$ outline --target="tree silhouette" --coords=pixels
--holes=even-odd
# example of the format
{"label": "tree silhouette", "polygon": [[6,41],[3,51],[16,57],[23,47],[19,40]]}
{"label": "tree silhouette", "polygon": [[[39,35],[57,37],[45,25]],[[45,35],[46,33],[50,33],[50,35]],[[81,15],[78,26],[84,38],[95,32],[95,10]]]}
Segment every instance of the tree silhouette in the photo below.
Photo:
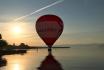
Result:
{"label": "tree silhouette", "polygon": [[8,45],[8,43],[4,40],[2,39],[2,35],[0,33],[0,48],[4,48],[3,47]]}
{"label": "tree silhouette", "polygon": [[0,39],[2,39],[2,35],[0,33]]}
{"label": "tree silhouette", "polygon": [[0,40],[0,48],[4,48],[3,47],[8,45],[8,43],[4,40]]}

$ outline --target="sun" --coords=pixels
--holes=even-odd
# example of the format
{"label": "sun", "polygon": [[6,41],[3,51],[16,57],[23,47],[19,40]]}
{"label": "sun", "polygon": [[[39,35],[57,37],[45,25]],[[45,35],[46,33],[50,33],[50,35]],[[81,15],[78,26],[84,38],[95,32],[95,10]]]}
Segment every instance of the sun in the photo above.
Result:
{"label": "sun", "polygon": [[18,34],[20,34],[22,31],[21,27],[17,26],[13,27],[13,33]]}
{"label": "sun", "polygon": [[21,29],[19,26],[15,26],[13,29],[13,32],[19,34],[17,33],[21,33],[22,30]]}
{"label": "sun", "polygon": [[19,22],[9,22],[9,24],[7,24],[8,28],[7,26],[8,31],[8,35],[12,36],[10,37],[16,39],[22,38],[30,32],[32,30],[29,30],[29,25],[25,24],[28,22],[21,22],[17,21]]}

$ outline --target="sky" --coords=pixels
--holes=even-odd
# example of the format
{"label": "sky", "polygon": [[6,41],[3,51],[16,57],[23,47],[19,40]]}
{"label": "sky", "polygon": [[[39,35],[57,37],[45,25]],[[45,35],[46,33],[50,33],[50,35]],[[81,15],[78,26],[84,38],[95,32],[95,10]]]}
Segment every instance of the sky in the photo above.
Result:
{"label": "sky", "polygon": [[[40,16],[48,14],[53,14],[58,16],[63,20],[64,24],[64,30],[62,34],[59,39],[58,39],[54,45],[71,44],[83,44],[100,43],[104,43],[104,0],[61,0],[61,2],[57,4],[40,11],[31,15],[28,14],[30,14],[42,8],[55,2],[60,1],[60,0],[23,0],[0,0],[0,32],[5,40],[10,44],[12,44],[14,43],[18,45],[21,43],[25,43],[29,45],[36,45],[40,46],[45,45],[43,41],[40,38],[36,32],[35,26],[36,22],[36,21]],[[16,21],[13,20],[15,20],[24,16],[26,16],[24,15],[30,15],[23,18]]]}

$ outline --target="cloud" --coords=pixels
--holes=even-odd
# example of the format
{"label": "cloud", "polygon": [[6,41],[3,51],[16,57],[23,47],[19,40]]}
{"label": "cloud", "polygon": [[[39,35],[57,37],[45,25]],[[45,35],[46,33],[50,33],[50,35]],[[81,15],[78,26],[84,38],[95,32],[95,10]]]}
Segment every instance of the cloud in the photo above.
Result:
{"label": "cloud", "polygon": [[25,18],[32,15],[37,13],[41,11],[50,7],[58,4],[64,1],[65,0],[59,0],[55,2],[44,7],[32,12],[26,15],[20,17],[14,20],[15,21],[17,21]]}
{"label": "cloud", "polygon": [[11,19],[4,19],[0,18],[0,25],[2,23],[6,23],[11,21]]}

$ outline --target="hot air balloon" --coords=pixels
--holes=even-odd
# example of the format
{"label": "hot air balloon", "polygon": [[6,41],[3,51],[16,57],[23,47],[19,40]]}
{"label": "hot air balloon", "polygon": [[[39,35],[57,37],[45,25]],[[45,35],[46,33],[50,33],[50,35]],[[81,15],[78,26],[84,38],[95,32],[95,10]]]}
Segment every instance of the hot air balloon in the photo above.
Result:
{"label": "hot air balloon", "polygon": [[63,31],[63,25],[64,27],[63,22],[60,17],[59,17],[55,15],[47,14],[48,15],[44,15],[40,17],[39,18],[36,22],[36,31],[40,37],[45,43],[48,47],[48,51],[49,49],[51,52],[51,48],[52,46],[58,38],[59,38]]}

